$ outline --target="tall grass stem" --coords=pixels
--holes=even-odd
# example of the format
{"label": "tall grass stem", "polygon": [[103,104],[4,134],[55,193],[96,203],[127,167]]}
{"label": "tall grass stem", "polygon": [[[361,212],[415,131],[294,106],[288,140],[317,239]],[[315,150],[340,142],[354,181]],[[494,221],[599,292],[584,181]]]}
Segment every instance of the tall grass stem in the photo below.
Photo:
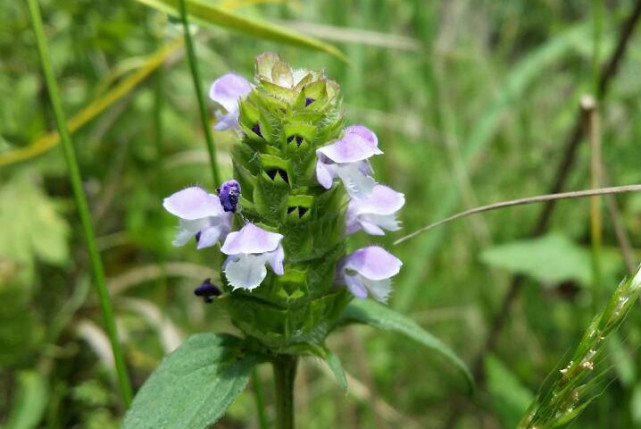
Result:
{"label": "tall grass stem", "polygon": [[132,398],[132,390],[126,367],[123,353],[118,340],[117,329],[111,303],[106,285],[104,270],[99,252],[96,244],[95,233],[91,220],[88,204],[82,186],[82,178],[76,156],[67,127],[60,97],[52,66],[41,15],[37,0],[28,0],[28,4],[44,75],[46,85],[60,137],[72,187],[87,245],[106,329],[112,350],[116,369],[118,382],[124,403],[128,408]]}
{"label": "tall grass stem", "polygon": [[214,181],[214,188],[221,184],[216,157],[216,153],[209,117],[205,103],[201,82],[199,69],[193,41],[190,31],[187,10],[186,0],[179,0],[179,8],[183,27],[188,59],[200,112],[201,120],[206,140],[206,143]]}

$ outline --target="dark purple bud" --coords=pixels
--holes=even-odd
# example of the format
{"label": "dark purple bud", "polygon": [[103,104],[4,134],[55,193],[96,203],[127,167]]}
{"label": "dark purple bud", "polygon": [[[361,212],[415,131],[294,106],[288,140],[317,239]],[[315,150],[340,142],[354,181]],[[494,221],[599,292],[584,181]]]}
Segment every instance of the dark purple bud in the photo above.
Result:
{"label": "dark purple bud", "polygon": [[211,283],[210,279],[205,279],[201,285],[194,290],[194,294],[199,297],[202,297],[205,303],[209,303],[213,302],[213,298],[218,296],[222,293],[220,289]]}
{"label": "dark purple bud", "polygon": [[316,100],[312,98],[306,98],[305,101],[305,106],[308,106]]}
{"label": "dark purple bud", "polygon": [[260,125],[261,124],[257,123],[251,127],[252,131],[257,135],[263,138],[261,130]]}
{"label": "dark purple bud", "polygon": [[196,244],[198,244],[200,240],[201,235],[201,231],[197,232],[195,236]]}
{"label": "dark purple bud", "polygon": [[238,204],[241,192],[240,184],[235,180],[232,179],[222,184],[220,188],[218,188],[218,192],[221,203],[225,212],[235,212]]}

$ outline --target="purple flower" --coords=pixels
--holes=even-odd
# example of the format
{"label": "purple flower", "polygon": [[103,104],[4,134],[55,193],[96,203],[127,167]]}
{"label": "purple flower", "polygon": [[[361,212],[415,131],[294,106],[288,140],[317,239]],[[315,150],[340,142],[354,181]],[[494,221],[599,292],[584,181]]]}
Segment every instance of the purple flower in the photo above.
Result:
{"label": "purple flower", "polygon": [[218,287],[211,283],[211,279],[207,278],[209,279],[204,280],[203,283],[194,290],[194,294],[199,297],[202,297],[205,303],[212,303],[214,297],[220,296],[222,292]]}
{"label": "purple flower", "polygon": [[240,231],[230,233],[222,246],[221,250],[224,254],[229,255],[224,264],[223,269],[228,281],[234,289],[239,288],[251,290],[259,286],[267,274],[266,264],[270,265],[274,273],[278,275],[283,275],[284,271],[283,265],[284,251],[281,243],[283,235],[266,231],[248,222]]}
{"label": "purple flower", "polygon": [[399,273],[402,262],[382,248],[377,246],[371,246],[359,250],[343,258],[338,265],[335,283],[339,285],[345,285],[353,295],[359,298],[366,298],[370,293],[377,301],[386,302],[390,292],[391,282],[390,278]]}
{"label": "purple flower", "polygon": [[395,215],[397,211],[401,209],[405,202],[405,198],[403,194],[383,185],[375,185],[370,194],[361,199],[352,199],[349,203],[347,211],[347,233],[350,234],[354,233],[361,229],[371,235],[385,235],[383,229],[394,231],[400,229],[399,223]]}
{"label": "purple flower", "polygon": [[240,184],[235,180],[232,179],[223,183],[217,190],[222,206],[225,212],[235,212],[237,207],[241,192]]}
{"label": "purple flower", "polygon": [[351,197],[362,198],[370,193],[376,184],[375,180],[371,177],[373,173],[368,158],[383,153],[378,147],[378,141],[376,135],[369,129],[361,125],[354,125],[345,129],[343,137],[332,144],[321,148],[317,150],[318,160],[316,166],[316,176],[319,183],[326,189],[331,188],[334,178],[340,178]]}
{"label": "purple flower", "polygon": [[216,111],[216,116],[219,122],[213,127],[217,130],[226,130],[232,128],[238,128],[239,106],[239,100],[247,96],[252,90],[252,85],[243,77],[233,73],[228,73],[219,78],[211,85],[209,93],[210,98],[222,106],[228,113],[223,115],[220,111]]}
{"label": "purple flower", "polygon": [[215,245],[219,239],[224,239],[231,230],[232,213],[228,213],[224,211],[218,196],[208,193],[200,187],[190,187],[175,193],[164,199],[163,206],[168,212],[180,218],[177,234],[172,244],[176,246],[182,246],[195,236],[197,240],[197,248],[201,249]]}

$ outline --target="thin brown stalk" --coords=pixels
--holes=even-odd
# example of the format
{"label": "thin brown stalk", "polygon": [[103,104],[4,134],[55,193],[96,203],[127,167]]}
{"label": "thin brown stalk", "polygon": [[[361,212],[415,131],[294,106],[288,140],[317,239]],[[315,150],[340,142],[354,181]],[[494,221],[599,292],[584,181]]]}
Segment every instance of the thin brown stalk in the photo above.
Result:
{"label": "thin brown stalk", "polygon": [[397,245],[427,231],[455,220],[476,214],[516,206],[534,204],[565,199],[572,199],[624,193],[641,191],[641,185],[629,185],[625,186],[611,187],[604,188],[543,195],[518,199],[485,205],[461,212],[421,228],[414,232],[396,240],[393,244]]}

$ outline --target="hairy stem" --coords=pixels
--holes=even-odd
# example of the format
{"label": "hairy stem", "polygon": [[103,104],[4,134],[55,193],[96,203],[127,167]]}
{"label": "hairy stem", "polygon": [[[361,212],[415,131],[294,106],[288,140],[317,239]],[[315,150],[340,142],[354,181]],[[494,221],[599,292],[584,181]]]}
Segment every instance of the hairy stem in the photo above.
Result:
{"label": "hairy stem", "polygon": [[296,373],[297,361],[297,357],[286,355],[279,355],[273,362],[275,388],[276,424],[276,429],[294,429],[294,382]]}
{"label": "hairy stem", "polygon": [[104,270],[99,252],[96,243],[95,232],[91,220],[88,204],[82,186],[82,178],[76,156],[67,127],[60,97],[51,62],[39,7],[37,0],[28,0],[29,10],[44,74],[45,81],[62,145],[65,159],[69,172],[70,179],[82,226],[86,240],[105,325],[114,357],[117,377],[124,403],[128,407],[131,402],[132,390],[127,372],[123,353],[119,344],[117,331],[109,294],[106,286]]}
{"label": "hairy stem", "polygon": [[197,99],[199,106],[199,111],[206,140],[207,148],[214,181],[214,188],[221,184],[219,171],[217,165],[215,148],[211,128],[209,121],[209,117],[205,104],[198,65],[193,42],[189,29],[189,25],[187,11],[186,0],[179,0],[179,8],[184,31],[184,35],[189,63]]}

